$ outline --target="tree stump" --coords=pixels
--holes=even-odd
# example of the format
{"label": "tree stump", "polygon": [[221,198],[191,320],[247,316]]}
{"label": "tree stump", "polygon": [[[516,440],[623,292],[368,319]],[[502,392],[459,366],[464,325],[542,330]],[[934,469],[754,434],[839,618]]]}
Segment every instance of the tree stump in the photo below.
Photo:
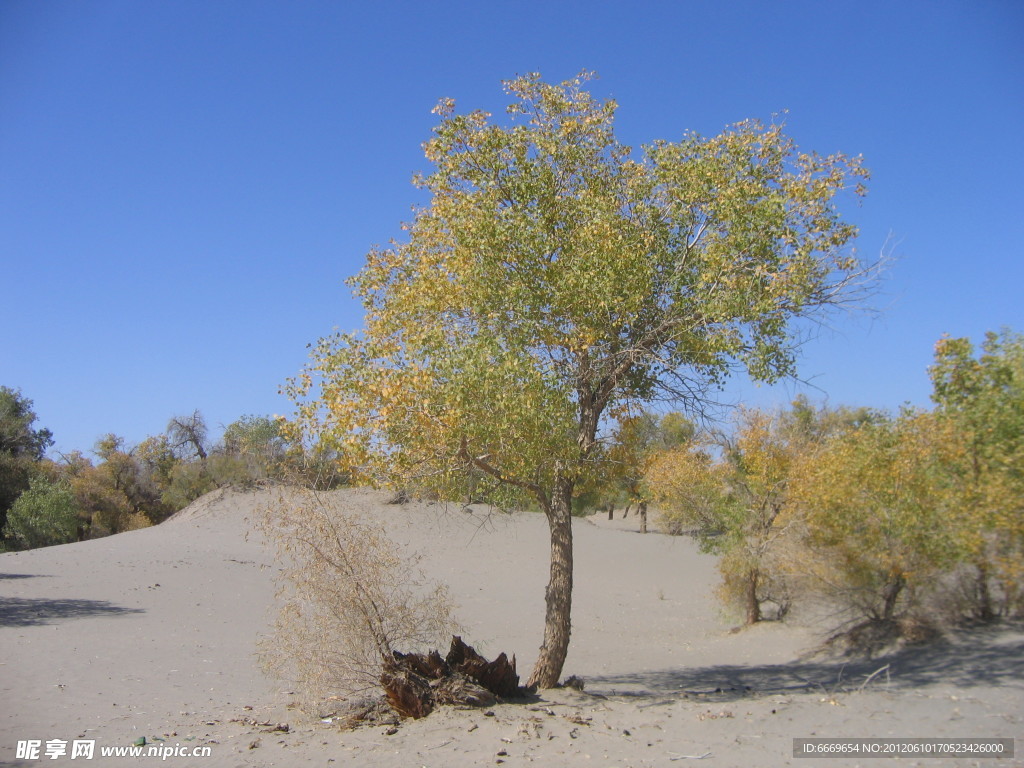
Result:
{"label": "tree stump", "polygon": [[455,635],[448,653],[443,659],[436,650],[423,654],[404,654],[396,651],[384,661],[381,683],[390,704],[401,716],[417,719],[430,713],[439,704],[451,704],[477,707],[490,706],[504,698],[513,698],[520,693],[515,657],[510,661],[504,652],[490,662]]}

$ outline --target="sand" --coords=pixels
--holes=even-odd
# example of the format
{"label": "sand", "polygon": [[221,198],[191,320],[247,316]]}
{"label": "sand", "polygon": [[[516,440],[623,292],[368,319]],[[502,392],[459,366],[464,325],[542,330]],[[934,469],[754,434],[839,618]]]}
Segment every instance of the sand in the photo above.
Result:
{"label": "sand", "polygon": [[[127,758],[100,758],[100,746],[128,746],[142,738],[172,754],[141,759],[181,766],[476,766],[480,765],[625,766],[885,765],[876,758],[794,758],[793,738],[1015,738],[1019,757],[1002,759],[902,757],[899,765],[1024,765],[1024,628],[1014,625],[952,633],[945,641],[858,663],[807,660],[825,628],[771,623],[739,631],[715,602],[716,562],[686,538],[639,533],[636,518],[607,522],[602,515],[574,521],[576,568],[573,641],[564,673],[586,679],[586,689],[543,691],[525,703],[503,703],[487,710],[445,709],[394,729],[376,725],[349,732],[298,709],[292,685],[266,676],[255,658],[256,641],[274,619],[276,567],[273,553],[255,527],[261,510],[278,499],[281,489],[213,492],[160,526],[86,542],[0,556],[0,764],[15,766],[85,762],[84,758],[18,759],[17,741],[95,741],[94,764],[115,764]],[[342,490],[323,495],[335,509],[367,511],[382,520],[396,543],[422,551],[424,571],[449,585],[466,640],[487,656],[514,652],[525,680],[541,642],[548,549],[546,522],[539,514],[510,514],[434,503],[384,504],[384,495],[366,490]],[[181,756],[181,750],[209,746],[209,757]]]}

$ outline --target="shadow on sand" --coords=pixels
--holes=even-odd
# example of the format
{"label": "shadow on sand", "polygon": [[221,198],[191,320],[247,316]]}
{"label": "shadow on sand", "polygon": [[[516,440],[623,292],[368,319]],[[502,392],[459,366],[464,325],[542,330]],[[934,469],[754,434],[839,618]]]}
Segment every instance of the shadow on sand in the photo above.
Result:
{"label": "shadow on sand", "polygon": [[730,701],[753,696],[817,691],[826,693],[855,691],[862,687],[886,687],[891,690],[904,690],[939,684],[958,687],[1015,685],[1024,688],[1024,626],[1016,623],[958,631],[945,639],[922,646],[909,646],[895,652],[868,660],[797,661],[774,665],[723,665],[587,678],[587,692],[604,695],[658,699],[696,696],[713,701]]}
{"label": "shadow on sand", "polygon": [[65,620],[100,616],[115,617],[143,613],[145,609],[127,608],[114,605],[107,601],[76,599],[57,599],[0,597],[0,627],[23,627],[43,625]]}
{"label": "shadow on sand", "polygon": [[8,573],[0,573],[0,580],[6,580],[36,578],[47,575],[41,574],[30,574]]}

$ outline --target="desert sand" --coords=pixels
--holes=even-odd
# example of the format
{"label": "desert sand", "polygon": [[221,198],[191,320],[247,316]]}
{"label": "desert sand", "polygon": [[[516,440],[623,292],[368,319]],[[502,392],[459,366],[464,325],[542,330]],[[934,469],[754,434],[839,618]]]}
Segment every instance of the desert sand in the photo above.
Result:
{"label": "desert sand", "polygon": [[[98,540],[0,556],[0,764],[13,766],[77,764],[85,758],[18,759],[18,740],[94,740],[97,746],[131,745],[144,737],[149,745],[209,746],[209,757],[165,756],[134,760],[182,766],[521,766],[814,766],[886,765],[877,758],[793,758],[794,737],[902,738],[1016,738],[1017,759],[900,758],[899,765],[1024,765],[1024,628],[1014,625],[951,633],[945,641],[866,661],[818,660],[808,654],[822,639],[826,627],[769,623],[739,631],[715,601],[716,563],[687,538],[638,533],[635,518],[609,523],[600,516],[574,521],[576,564],[573,640],[564,674],[584,677],[587,688],[543,691],[530,700],[482,709],[444,709],[396,728],[370,726],[350,731],[298,709],[292,685],[265,675],[255,656],[256,642],[274,619],[276,564],[271,550],[256,529],[259,512],[286,491],[271,488],[254,491],[221,490],[210,494],[161,525]],[[387,506],[382,494],[367,490],[341,490],[322,495],[337,510],[364,510],[380,518],[397,543],[421,551],[426,573],[449,584],[466,640],[487,656],[516,653],[521,677],[527,678],[541,640],[548,551],[546,523],[542,516],[423,502]],[[130,758],[101,758],[97,752],[92,764],[117,764]]]}

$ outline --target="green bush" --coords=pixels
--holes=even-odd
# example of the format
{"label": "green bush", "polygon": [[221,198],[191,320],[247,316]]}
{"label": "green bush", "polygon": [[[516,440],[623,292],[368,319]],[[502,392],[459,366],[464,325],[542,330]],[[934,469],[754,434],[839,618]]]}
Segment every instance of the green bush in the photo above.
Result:
{"label": "green bush", "polygon": [[78,518],[75,497],[69,488],[63,484],[50,482],[41,478],[33,478],[28,489],[14,502],[8,514],[4,534],[15,542],[18,547],[27,549],[72,542],[77,539]]}
{"label": "green bush", "polygon": [[186,507],[199,497],[210,491],[214,490],[217,486],[203,462],[183,462],[173,468],[169,487],[164,491],[161,498],[162,502],[172,510],[176,511]]}

